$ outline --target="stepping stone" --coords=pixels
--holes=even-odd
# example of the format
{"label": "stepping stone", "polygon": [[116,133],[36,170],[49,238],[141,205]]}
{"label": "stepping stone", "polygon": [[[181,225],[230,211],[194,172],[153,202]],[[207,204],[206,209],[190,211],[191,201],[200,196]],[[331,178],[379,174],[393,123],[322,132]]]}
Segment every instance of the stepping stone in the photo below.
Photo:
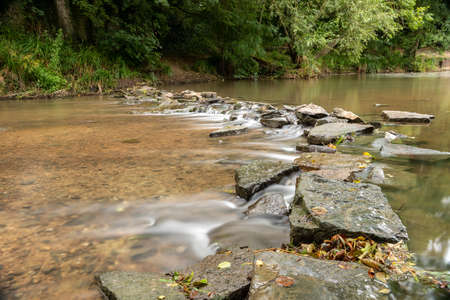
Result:
{"label": "stepping stone", "polygon": [[210,133],[209,136],[210,137],[217,137],[228,136],[239,135],[248,133],[248,128],[244,126],[227,126],[225,127]]}
{"label": "stepping stone", "polygon": [[379,281],[372,279],[368,276],[368,268],[360,264],[348,262],[321,260],[305,256],[299,256],[282,252],[264,251],[255,254],[255,272],[251,282],[249,300],[269,299],[272,300],[278,299],[315,300],[327,300],[331,299],[335,300],[344,299],[350,300],[369,299],[378,299],[384,296],[377,291],[386,289],[387,285]]}
{"label": "stepping stone", "polygon": [[426,114],[414,113],[416,112],[395,111],[385,110],[386,111],[382,111],[382,117],[388,121],[394,122],[415,123],[430,123],[432,118],[433,119],[434,119],[434,115]]}
{"label": "stepping stone", "polygon": [[291,225],[291,243],[296,244],[312,241],[320,242],[338,233],[351,237],[362,235],[380,242],[389,242],[394,243],[408,239],[406,229],[397,215],[390,206],[380,187],[372,184],[351,183],[338,180],[328,179],[313,174],[303,173],[298,180],[293,208],[289,217]]}
{"label": "stepping stone", "polygon": [[372,125],[367,125],[348,123],[328,123],[312,128],[309,133],[307,139],[310,144],[327,144],[336,142],[341,136],[345,136],[351,134],[369,134],[373,132],[374,128]]}
{"label": "stepping stone", "polygon": [[264,160],[256,160],[247,165],[241,167],[235,171],[235,179],[236,183],[235,187],[237,195],[249,201],[252,195],[270,185],[279,182],[284,177],[299,169],[297,165],[290,163],[285,163],[280,161]]}
{"label": "stepping stone", "polygon": [[329,179],[346,180],[355,172],[357,172],[364,168],[370,164],[370,159],[364,156],[338,153],[317,153],[303,153],[293,162],[300,167],[300,170],[321,176]]}

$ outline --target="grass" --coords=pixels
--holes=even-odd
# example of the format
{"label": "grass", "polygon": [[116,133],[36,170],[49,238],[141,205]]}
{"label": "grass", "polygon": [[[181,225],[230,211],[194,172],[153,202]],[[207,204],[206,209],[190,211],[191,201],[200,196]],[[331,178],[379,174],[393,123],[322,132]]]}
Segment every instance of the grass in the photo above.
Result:
{"label": "grass", "polygon": [[114,88],[122,82],[131,82],[144,79],[154,81],[156,77],[152,74],[146,74],[132,69],[121,59],[112,60],[92,46],[75,46],[64,40],[61,30],[53,35],[46,32],[38,35],[15,31],[10,28],[5,27],[0,30],[0,94],[29,94],[48,95],[61,91],[71,94],[76,94],[101,90],[104,92]]}

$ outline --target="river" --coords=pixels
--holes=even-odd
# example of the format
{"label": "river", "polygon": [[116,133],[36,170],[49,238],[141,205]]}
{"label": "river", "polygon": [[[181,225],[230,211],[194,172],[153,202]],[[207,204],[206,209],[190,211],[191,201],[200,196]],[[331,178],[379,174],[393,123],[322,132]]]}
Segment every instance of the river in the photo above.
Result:
{"label": "river", "polygon": [[[217,245],[237,242],[259,247],[275,247],[288,239],[288,226],[285,219],[259,218],[245,218],[242,213],[244,204],[232,195],[234,170],[240,161],[258,158],[272,158],[290,161],[296,157],[295,146],[300,132],[283,130],[267,133],[265,129],[256,128],[246,135],[216,139],[209,138],[207,133],[223,125],[223,117],[204,115],[159,116],[143,114],[146,108],[124,105],[119,99],[104,97],[79,97],[74,99],[6,101],[0,102],[0,258],[0,296],[10,299],[99,299],[100,295],[92,283],[95,274],[110,270],[165,271],[190,264],[213,252]],[[374,104],[387,104],[386,109],[433,113],[437,116],[430,125],[383,126],[382,130],[392,130],[415,137],[420,147],[450,151],[450,72],[441,73],[352,76],[335,76],[311,81],[232,81],[164,87],[171,90],[217,91],[219,95],[249,100],[296,105],[313,102],[330,110],[337,106],[353,111],[367,120],[378,120],[382,108]],[[385,190],[387,197],[407,228],[410,239],[408,246],[416,254],[418,266],[435,270],[448,270],[450,266],[450,188],[449,161],[429,163],[377,158],[375,162],[386,165],[403,188]],[[286,197],[293,197],[294,187],[290,179],[272,188],[285,192]],[[363,138],[353,145],[344,145],[339,149],[344,152],[360,152],[366,145]]]}

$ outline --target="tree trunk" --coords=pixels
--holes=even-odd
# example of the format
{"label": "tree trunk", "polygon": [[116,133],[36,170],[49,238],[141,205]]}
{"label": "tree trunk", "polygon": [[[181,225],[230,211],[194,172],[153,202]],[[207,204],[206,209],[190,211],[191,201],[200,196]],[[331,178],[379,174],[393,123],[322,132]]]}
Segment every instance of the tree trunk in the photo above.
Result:
{"label": "tree trunk", "polygon": [[70,38],[73,38],[74,32],[74,28],[72,22],[68,0],[54,0],[60,27],[62,28],[66,36]]}

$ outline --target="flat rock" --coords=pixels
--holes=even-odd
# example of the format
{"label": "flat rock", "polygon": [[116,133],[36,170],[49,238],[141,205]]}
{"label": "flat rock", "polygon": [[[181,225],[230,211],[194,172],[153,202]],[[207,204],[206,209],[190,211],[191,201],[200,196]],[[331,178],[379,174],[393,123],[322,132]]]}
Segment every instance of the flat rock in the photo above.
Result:
{"label": "flat rock", "polygon": [[311,103],[309,104],[304,104],[297,107],[295,113],[297,117],[302,124],[307,125],[313,126],[316,122],[318,118],[319,119],[325,117],[329,115],[328,112],[322,107]]}
{"label": "flat rock", "polygon": [[282,193],[271,192],[273,193],[268,193],[259,198],[255,203],[248,207],[248,211],[245,213],[250,216],[265,215],[288,215],[289,209]]}
{"label": "flat rock", "polygon": [[[368,276],[368,268],[359,264],[348,262],[321,260],[305,256],[299,256],[292,254],[270,251],[264,251],[256,254],[254,259],[260,263],[254,266],[255,272],[251,283],[249,300],[257,300],[261,299],[272,300],[284,299],[287,300],[309,300],[313,299],[318,300],[337,300],[344,299],[348,300],[371,299],[388,299],[388,297],[381,294],[377,291],[387,288],[387,285],[373,279]],[[283,279],[287,284],[291,280],[292,285],[286,287],[282,285]]]}
{"label": "flat rock", "polygon": [[296,150],[303,152],[312,152],[331,153],[335,153],[336,151],[336,149],[327,146],[317,145],[312,145],[305,143],[298,143],[296,146]]}
{"label": "flat rock", "polygon": [[373,132],[374,128],[372,125],[368,125],[343,123],[328,123],[312,128],[309,133],[307,139],[310,144],[326,144],[333,143],[341,137],[346,135],[353,134],[369,134]]}
{"label": "flat rock", "polygon": [[364,123],[362,119],[357,115],[350,111],[347,111],[341,108],[340,108],[337,107],[333,109],[332,115],[340,119],[344,119],[351,123]]}
{"label": "flat rock", "polygon": [[[238,300],[245,299],[248,293],[253,270],[252,264],[254,259],[254,254],[252,250],[248,248],[241,249],[237,246],[230,249],[214,255],[207,256],[199,262],[192,266],[180,272],[186,274],[194,273],[194,281],[203,279],[207,279],[208,285],[200,290],[205,292],[200,294],[193,299],[217,299]],[[224,262],[229,262],[231,267],[219,269],[218,265]],[[212,297],[207,297],[209,292]],[[165,299],[172,299],[169,296]]]}
{"label": "flat rock", "polygon": [[96,282],[106,299],[117,300],[151,300],[158,299],[159,296],[164,295],[166,299],[185,300],[186,298],[183,292],[177,286],[173,287],[167,285],[167,283],[160,280],[161,278],[166,280],[170,279],[167,276],[149,273],[127,272],[115,271],[102,274],[96,277]]}
{"label": "flat rock", "polygon": [[350,177],[353,172],[357,172],[368,165],[370,163],[370,159],[361,155],[356,155],[337,153],[320,153],[314,152],[312,153],[302,153],[294,162],[303,171],[322,176],[329,179],[346,180]]}
{"label": "flat rock", "polygon": [[384,143],[380,149],[381,156],[386,157],[394,157],[405,158],[413,160],[435,161],[440,160],[446,160],[450,158],[450,152],[442,152],[435,150],[410,146],[411,145],[398,144]]}
{"label": "flat rock", "polygon": [[324,178],[313,174],[303,173],[298,180],[293,208],[289,217],[291,226],[291,241],[295,244],[313,240],[319,242],[337,233],[352,237],[363,235],[380,242],[397,242],[408,239],[406,229],[389,204],[380,187],[372,184],[353,183]]}
{"label": "flat rock", "polygon": [[423,114],[412,112],[398,111],[384,110],[386,111],[382,111],[382,117],[387,120],[393,122],[417,123],[430,123],[432,118],[433,119],[434,119],[434,115],[427,114]]}
{"label": "flat rock", "polygon": [[242,198],[249,200],[252,195],[268,186],[268,185],[279,182],[282,178],[299,169],[297,165],[290,163],[285,163],[280,161],[264,160],[256,160],[247,165],[241,167],[235,171],[236,190],[236,194]]}
{"label": "flat rock", "polygon": [[379,166],[378,166],[371,165],[366,168],[353,172],[352,173],[348,181],[352,181],[357,180],[361,182],[371,183],[375,184],[380,185],[385,183],[386,179],[383,169]]}
{"label": "flat rock", "polygon": [[226,136],[239,135],[244,134],[248,132],[248,128],[244,126],[226,126],[218,130],[214,131],[209,134],[209,137],[219,137]]}
{"label": "flat rock", "polygon": [[290,124],[286,117],[277,117],[275,118],[261,118],[260,123],[261,121],[261,124],[267,127],[274,128],[280,128],[286,125]]}
{"label": "flat rock", "polygon": [[349,121],[345,119],[340,119],[336,117],[330,116],[328,116],[323,118],[317,119],[316,123],[315,121],[315,126],[319,126],[324,124],[333,123],[346,123]]}
{"label": "flat rock", "polygon": [[217,93],[215,92],[201,92],[201,96],[205,98],[215,98],[217,97]]}

